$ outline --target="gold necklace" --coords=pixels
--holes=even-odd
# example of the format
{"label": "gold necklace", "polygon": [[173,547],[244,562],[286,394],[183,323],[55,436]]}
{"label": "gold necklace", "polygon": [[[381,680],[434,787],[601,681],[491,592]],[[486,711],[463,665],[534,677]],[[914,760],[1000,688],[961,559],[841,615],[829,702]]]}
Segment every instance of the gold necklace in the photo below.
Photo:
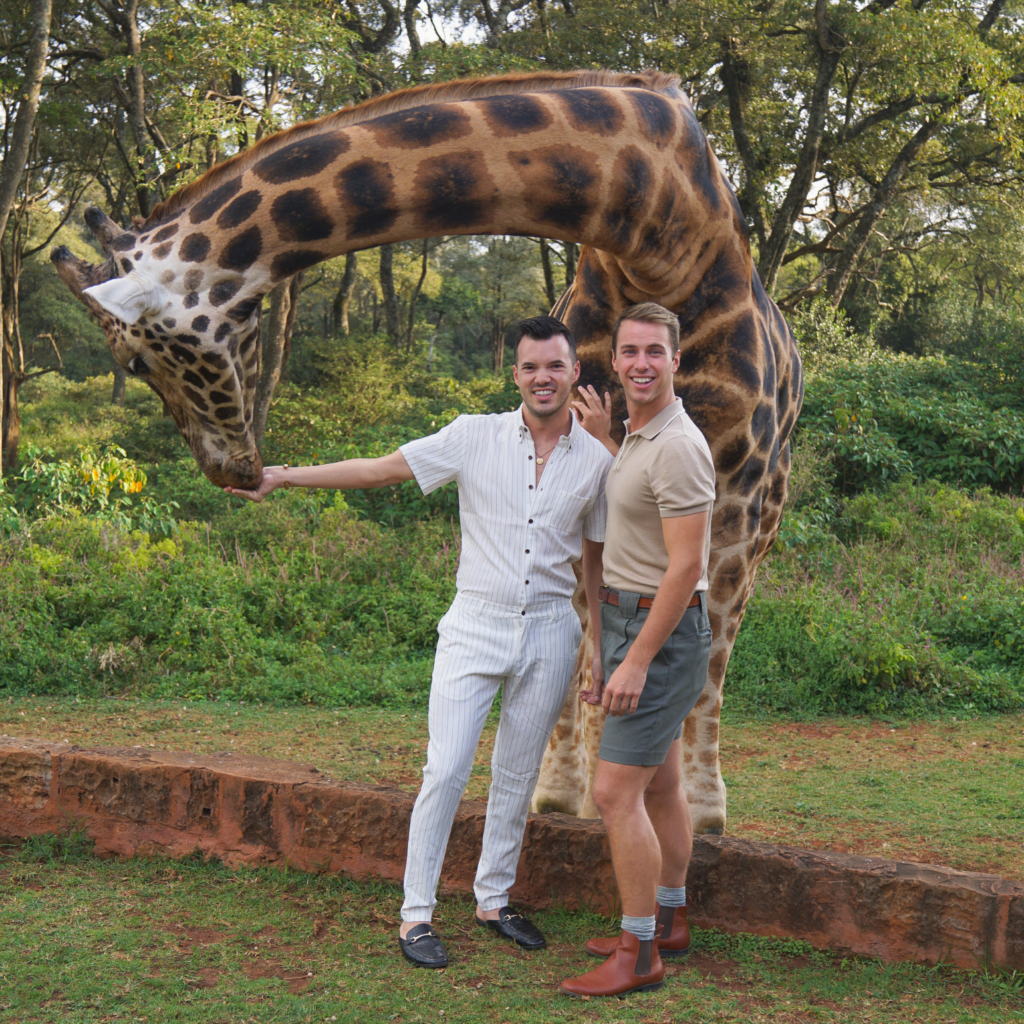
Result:
{"label": "gold necklace", "polygon": [[556,441],[550,448],[541,455],[537,455],[536,459],[537,465],[543,465],[545,459],[557,446],[558,442]]}

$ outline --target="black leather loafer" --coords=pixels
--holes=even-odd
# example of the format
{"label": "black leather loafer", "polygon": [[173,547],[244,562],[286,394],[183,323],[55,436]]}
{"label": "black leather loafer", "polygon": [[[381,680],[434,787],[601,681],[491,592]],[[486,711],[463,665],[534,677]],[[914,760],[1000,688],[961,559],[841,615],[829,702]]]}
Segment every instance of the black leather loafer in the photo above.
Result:
{"label": "black leather loafer", "polygon": [[405,958],[416,967],[433,968],[446,968],[449,962],[445,949],[439,937],[429,924],[421,924],[410,930],[406,938],[399,937],[399,946]]}
{"label": "black leather loafer", "polygon": [[478,925],[489,928],[505,938],[512,940],[525,949],[534,950],[546,947],[546,941],[543,935],[537,927],[519,913],[512,911],[510,907],[506,906],[499,910],[498,920],[482,920],[478,917],[474,917]]}

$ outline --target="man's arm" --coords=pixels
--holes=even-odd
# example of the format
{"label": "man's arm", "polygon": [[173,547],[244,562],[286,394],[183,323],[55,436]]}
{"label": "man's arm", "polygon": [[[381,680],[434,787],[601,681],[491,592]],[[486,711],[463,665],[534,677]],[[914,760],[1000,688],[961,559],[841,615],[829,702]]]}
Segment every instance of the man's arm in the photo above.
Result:
{"label": "man's arm", "polygon": [[651,661],[661,649],[682,618],[702,573],[705,535],[708,512],[662,519],[663,534],[669,558],[669,566],[658,589],[646,622],[622,663],[607,683],[603,698],[604,711],[613,715],[632,713],[636,709]]}
{"label": "man's arm", "polygon": [[590,621],[594,645],[592,661],[592,679],[590,688],[580,690],[579,697],[586,702],[596,705],[601,703],[603,687],[603,671],[600,652],[601,628],[599,593],[603,572],[603,542],[590,541],[585,536],[583,540],[582,563],[584,585],[590,616]]}
{"label": "man's arm", "polygon": [[354,489],[383,487],[414,479],[414,475],[400,449],[386,456],[374,459],[352,459],[325,465],[292,467],[277,466],[265,468],[259,486],[250,490],[228,487],[224,489],[229,493],[259,502],[277,488],[294,486],[312,488]]}

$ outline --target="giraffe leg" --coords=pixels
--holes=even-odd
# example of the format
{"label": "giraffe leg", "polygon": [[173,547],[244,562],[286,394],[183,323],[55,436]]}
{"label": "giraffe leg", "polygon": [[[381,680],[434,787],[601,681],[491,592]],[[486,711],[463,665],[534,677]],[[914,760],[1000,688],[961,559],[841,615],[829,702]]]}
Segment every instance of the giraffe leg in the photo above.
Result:
{"label": "giraffe leg", "polygon": [[572,601],[582,623],[583,633],[572,682],[565,706],[546,748],[531,803],[531,810],[536,813],[560,812],[579,817],[598,817],[590,793],[590,782],[594,773],[588,755],[586,706],[579,698],[579,691],[590,684],[593,639],[582,576],[582,565],[579,561],[573,567],[578,580]]}
{"label": "giraffe leg", "polygon": [[536,813],[562,812],[579,817],[586,817],[587,802],[593,803],[589,793],[589,780],[593,774],[588,765],[588,752],[585,737],[586,723],[584,703],[578,698],[579,690],[588,684],[590,655],[593,645],[588,622],[585,631],[567,701],[546,748],[531,803],[531,809]]}
{"label": "giraffe leg", "polygon": [[782,449],[775,473],[762,485],[760,514],[753,528],[757,539],[732,537],[732,547],[726,547],[721,539],[713,538],[714,549],[709,566],[709,616],[714,637],[705,691],[684,724],[682,751],[684,787],[690,804],[694,833],[723,834],[726,825],[727,793],[721,774],[719,756],[719,729],[726,669],[753,587],[756,570],[775,540],[788,490],[790,463],[788,442]]}
{"label": "giraffe leg", "polygon": [[[683,783],[690,809],[694,834],[721,834],[725,830],[727,801],[726,788],[721,776],[719,757],[719,719],[722,703],[721,697],[724,665],[714,673],[710,668],[705,688],[693,710],[684,722],[681,750]],[[726,645],[716,638],[712,651],[712,663],[727,661],[729,651],[721,649]]]}

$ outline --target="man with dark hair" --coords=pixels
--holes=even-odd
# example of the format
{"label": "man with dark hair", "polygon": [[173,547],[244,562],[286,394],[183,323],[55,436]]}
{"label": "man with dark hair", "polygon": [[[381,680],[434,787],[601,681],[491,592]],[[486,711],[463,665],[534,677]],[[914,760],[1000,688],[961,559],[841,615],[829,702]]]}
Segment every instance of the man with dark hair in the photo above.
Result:
{"label": "man with dark hair", "polygon": [[679,323],[674,313],[652,302],[625,309],[613,327],[612,366],[622,385],[629,415],[621,450],[610,437],[610,402],[606,394],[603,404],[593,389],[582,391],[576,407],[587,430],[598,436],[616,457],[607,482],[608,524],[600,602],[602,672],[594,671],[592,688],[580,695],[591,703],[602,703],[606,716],[592,792],[607,830],[623,915],[620,936],[588,940],[586,950],[606,961],[590,973],[563,981],[561,991],[574,996],[608,996],[658,988],[663,982],[662,956],[684,956],[690,948],[684,885],[692,848],[692,824],[682,780],[681,736],[683,723],[705,689],[712,636],[706,606],[711,519],[715,496],[715,469],[708,443],[673,391],[673,378],[679,364]]}
{"label": "man with dark hair", "polygon": [[411,819],[399,944],[405,957],[417,967],[445,967],[449,958],[430,923],[450,828],[470,775],[481,732],[496,691],[503,691],[482,851],[475,883],[477,923],[530,950],[546,945],[536,926],[507,906],[526,824],[529,802],[547,743],[566,701],[581,639],[581,624],[571,602],[576,583],[573,563],[581,558],[588,601],[596,608],[606,514],[604,484],[612,458],[602,445],[581,428],[569,405],[571,389],[580,372],[571,332],[553,317],[536,317],[521,323],[513,372],[523,403],[512,413],[458,417],[436,434],[404,444],[398,451],[379,459],[355,459],[324,466],[267,468],[257,490],[227,490],[258,501],[280,486],[351,488],[381,487],[415,479],[425,494],[450,481],[458,481],[462,545],[455,600],[440,624],[429,702],[427,765]]}

